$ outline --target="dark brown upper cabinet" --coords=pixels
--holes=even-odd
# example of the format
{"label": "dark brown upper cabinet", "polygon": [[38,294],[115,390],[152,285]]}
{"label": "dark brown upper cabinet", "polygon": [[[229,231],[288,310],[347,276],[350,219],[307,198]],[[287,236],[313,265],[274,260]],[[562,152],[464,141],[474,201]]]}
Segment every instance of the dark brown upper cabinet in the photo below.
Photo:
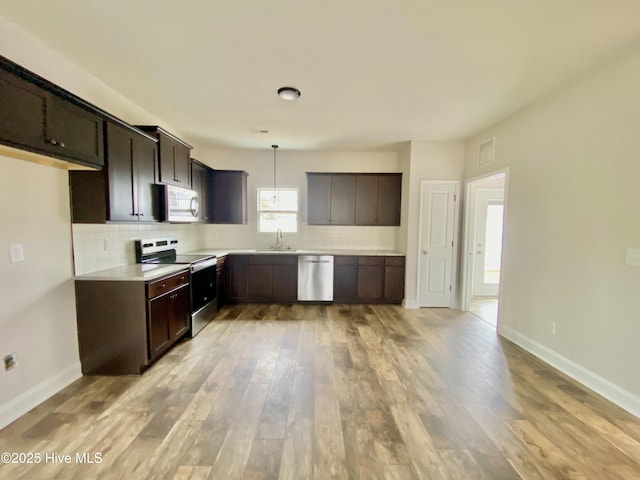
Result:
{"label": "dark brown upper cabinet", "polygon": [[199,211],[199,222],[204,223],[213,223],[213,169],[192,158],[191,161],[191,169],[192,189],[198,193],[199,202],[200,206]]}
{"label": "dark brown upper cabinet", "polygon": [[356,179],[356,194],[355,225],[384,226],[400,226],[401,186],[402,174],[357,174]]}
{"label": "dark brown upper cabinet", "polygon": [[400,226],[401,186],[402,174],[397,173],[367,173],[363,174],[347,173],[315,173],[307,172],[308,185],[307,220],[309,225],[350,225],[373,226]]}
{"label": "dark brown upper cabinet", "polygon": [[353,225],[355,221],[355,176],[350,174],[311,173],[307,172],[308,183],[307,198],[307,224],[312,225]]}
{"label": "dark brown upper cabinet", "polygon": [[104,164],[103,124],[104,118],[101,111],[86,102],[29,71],[0,56],[0,143],[21,150],[60,159],[87,167],[101,168]]}
{"label": "dark brown upper cabinet", "polygon": [[155,184],[157,165],[157,140],[135,129],[106,121],[105,133],[106,141],[106,165],[102,171],[73,171],[69,173],[72,208],[72,222],[77,223],[104,223],[108,221],[129,222],[160,222],[160,201],[158,188]]}
{"label": "dark brown upper cabinet", "polygon": [[190,153],[193,147],[164,129],[158,126],[138,126],[136,127],[152,135],[158,139],[159,175],[157,180],[161,183],[169,184],[185,188],[191,188],[191,180],[190,176],[191,168]]}
{"label": "dark brown upper cabinet", "polygon": [[220,170],[214,170],[213,175],[213,223],[220,224],[247,224],[247,181],[248,173],[244,171]]}

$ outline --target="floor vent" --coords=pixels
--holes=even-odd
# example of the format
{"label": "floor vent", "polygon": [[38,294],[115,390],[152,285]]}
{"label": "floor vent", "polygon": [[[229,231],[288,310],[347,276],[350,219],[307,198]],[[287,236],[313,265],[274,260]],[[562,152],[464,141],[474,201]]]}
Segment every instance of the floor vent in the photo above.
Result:
{"label": "floor vent", "polygon": [[485,166],[494,162],[495,158],[495,137],[491,137],[491,138],[483,142],[479,145],[478,156],[478,166],[480,167]]}

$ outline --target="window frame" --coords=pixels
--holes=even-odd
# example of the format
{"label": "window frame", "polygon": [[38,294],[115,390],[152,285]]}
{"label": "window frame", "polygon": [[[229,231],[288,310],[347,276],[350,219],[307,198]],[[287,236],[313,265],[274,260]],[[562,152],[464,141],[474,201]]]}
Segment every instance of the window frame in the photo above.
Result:
{"label": "window frame", "polygon": [[[276,233],[276,231],[263,231],[261,228],[261,215],[263,212],[267,213],[272,212],[274,213],[295,214],[295,231],[288,232],[284,231],[284,233],[290,233],[297,234],[300,230],[300,188],[297,186],[279,186],[275,188],[272,186],[258,186],[256,189],[256,197],[257,213],[256,217],[257,223],[256,227],[259,234],[269,234]],[[271,209],[262,209],[260,200],[262,191],[269,191],[273,192],[286,191],[295,191],[297,208],[296,210]]]}

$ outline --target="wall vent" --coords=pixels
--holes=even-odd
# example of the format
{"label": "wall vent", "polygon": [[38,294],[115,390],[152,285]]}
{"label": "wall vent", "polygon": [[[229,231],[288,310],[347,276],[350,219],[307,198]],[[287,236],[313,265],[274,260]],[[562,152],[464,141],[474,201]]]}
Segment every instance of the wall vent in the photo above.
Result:
{"label": "wall vent", "polygon": [[478,166],[480,167],[485,166],[494,162],[495,158],[495,137],[491,137],[491,138],[483,142],[479,145],[478,154]]}

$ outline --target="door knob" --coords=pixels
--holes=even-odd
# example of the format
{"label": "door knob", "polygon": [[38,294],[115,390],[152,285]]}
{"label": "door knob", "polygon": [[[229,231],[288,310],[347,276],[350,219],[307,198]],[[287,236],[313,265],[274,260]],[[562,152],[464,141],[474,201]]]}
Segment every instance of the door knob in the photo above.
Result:
{"label": "door knob", "polygon": [[421,252],[425,255],[428,255],[428,251],[427,250],[423,250],[423,252]]}

